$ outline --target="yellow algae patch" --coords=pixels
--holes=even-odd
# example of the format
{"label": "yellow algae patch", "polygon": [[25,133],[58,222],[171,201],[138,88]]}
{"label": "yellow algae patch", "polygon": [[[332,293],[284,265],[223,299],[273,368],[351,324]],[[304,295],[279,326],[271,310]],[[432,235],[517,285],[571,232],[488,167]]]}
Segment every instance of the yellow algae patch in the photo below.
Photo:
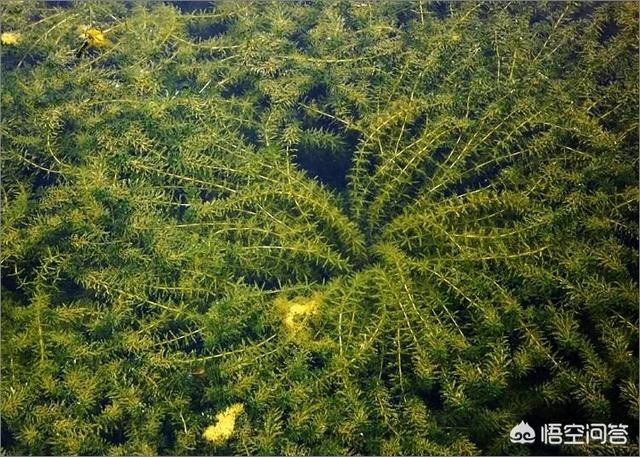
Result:
{"label": "yellow algae patch", "polygon": [[97,29],[93,28],[86,31],[86,38],[90,46],[96,47],[100,47],[109,43],[104,34],[104,33]]}
{"label": "yellow algae patch", "polygon": [[206,428],[202,436],[207,440],[216,444],[222,444],[232,436],[235,428],[235,422],[238,415],[243,411],[244,407],[242,403],[235,403],[216,415],[217,423]]}
{"label": "yellow algae patch", "polygon": [[6,45],[13,45],[18,44],[21,38],[21,34],[18,32],[5,32],[0,35],[0,40],[1,44]]}
{"label": "yellow algae patch", "polygon": [[300,296],[289,300],[283,297],[278,297],[274,302],[283,315],[283,321],[286,327],[290,330],[297,330],[306,317],[310,316],[316,313],[323,299],[323,294],[320,292],[316,292],[310,297]]}
{"label": "yellow algae patch", "polygon": [[285,325],[289,328],[293,329],[297,323],[295,318],[299,316],[302,317],[306,315],[313,314],[316,310],[313,304],[292,304],[285,318]]}
{"label": "yellow algae patch", "polygon": [[109,44],[109,40],[108,40],[103,32],[93,27],[83,26],[80,30],[80,36],[86,40],[88,45],[95,48],[104,46]]}

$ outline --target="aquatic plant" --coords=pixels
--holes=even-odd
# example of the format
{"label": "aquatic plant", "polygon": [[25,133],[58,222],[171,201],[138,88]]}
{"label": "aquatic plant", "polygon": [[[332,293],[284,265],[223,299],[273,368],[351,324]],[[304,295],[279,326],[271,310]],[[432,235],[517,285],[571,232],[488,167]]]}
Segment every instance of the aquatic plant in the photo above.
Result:
{"label": "aquatic plant", "polygon": [[[638,137],[638,8],[636,3],[444,3],[419,1],[219,2],[213,8],[188,12],[168,4],[81,3],[56,7],[40,3],[8,2],[1,5],[3,28],[22,37],[2,50],[2,449],[14,454],[406,454],[637,453],[638,379]],[[509,443],[509,429],[523,420],[537,426],[548,422],[629,424],[628,446],[587,445],[544,448]],[[242,405],[230,421],[223,439],[206,439],[230,405]],[[79,49],[87,39],[83,26],[100,32],[110,44]]]}

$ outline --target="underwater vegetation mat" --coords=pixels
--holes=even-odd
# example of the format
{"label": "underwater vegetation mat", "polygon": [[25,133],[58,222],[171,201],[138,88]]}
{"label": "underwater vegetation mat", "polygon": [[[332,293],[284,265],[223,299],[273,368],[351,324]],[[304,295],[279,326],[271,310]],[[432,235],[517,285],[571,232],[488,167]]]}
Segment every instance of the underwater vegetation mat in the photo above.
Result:
{"label": "underwater vegetation mat", "polygon": [[[449,3],[416,1],[221,2],[202,10],[159,3],[2,2],[2,380],[2,452],[9,454],[334,454],[638,454],[638,3]],[[537,428],[546,423],[627,424],[627,444],[544,445],[511,443],[508,431],[523,420]]]}

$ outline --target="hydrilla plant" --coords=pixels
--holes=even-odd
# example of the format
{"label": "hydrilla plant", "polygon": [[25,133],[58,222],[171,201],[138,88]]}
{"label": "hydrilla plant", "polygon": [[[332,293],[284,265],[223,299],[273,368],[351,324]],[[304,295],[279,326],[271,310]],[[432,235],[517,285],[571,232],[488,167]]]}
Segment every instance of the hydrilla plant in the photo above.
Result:
{"label": "hydrilla plant", "polygon": [[[636,3],[446,3],[415,0],[382,2],[220,2],[202,11],[165,3],[85,3],[52,5],[33,2],[8,2],[1,5],[3,30],[21,38],[2,46],[2,448],[14,454],[406,454],[637,453],[638,378],[638,224],[638,11]],[[523,419],[531,423],[622,423],[630,425],[628,446],[589,445],[542,448],[510,444],[508,430]],[[229,408],[243,412],[213,441],[206,436]],[[87,29],[101,33],[105,45],[89,46]]]}

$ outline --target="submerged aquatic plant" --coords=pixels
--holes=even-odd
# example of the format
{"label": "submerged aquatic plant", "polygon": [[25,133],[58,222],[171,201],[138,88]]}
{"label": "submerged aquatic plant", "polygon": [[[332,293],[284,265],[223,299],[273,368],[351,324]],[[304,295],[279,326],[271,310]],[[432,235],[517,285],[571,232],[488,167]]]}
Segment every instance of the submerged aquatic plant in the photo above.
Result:
{"label": "submerged aquatic plant", "polygon": [[[11,453],[28,454],[408,454],[637,453],[638,363],[637,299],[638,118],[637,3],[449,3],[416,1],[376,2],[219,2],[214,9],[186,12],[167,4],[82,3],[64,8],[20,2],[2,4],[3,27],[20,32],[25,43],[2,48],[3,231],[2,236],[2,445]],[[523,420],[530,423],[628,423],[629,444],[568,446],[549,449],[510,443],[509,430]],[[77,31],[85,23],[107,31],[112,44],[76,59]],[[237,423],[219,411],[242,403],[243,419]]]}

